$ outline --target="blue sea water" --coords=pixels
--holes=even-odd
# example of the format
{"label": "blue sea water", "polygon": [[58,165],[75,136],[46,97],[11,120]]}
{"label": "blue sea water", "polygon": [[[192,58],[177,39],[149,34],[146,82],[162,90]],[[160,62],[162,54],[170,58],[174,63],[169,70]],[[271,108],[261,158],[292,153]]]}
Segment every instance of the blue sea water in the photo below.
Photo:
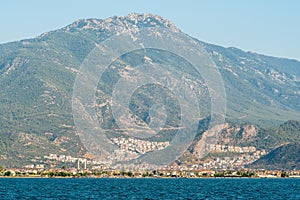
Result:
{"label": "blue sea water", "polygon": [[207,179],[146,179],[97,179],[89,178],[67,179],[55,179],[50,178],[46,179],[36,178],[14,178],[8,179],[4,178],[0,180],[0,199],[91,199],[180,199],[300,199],[300,179],[249,179],[245,178]]}

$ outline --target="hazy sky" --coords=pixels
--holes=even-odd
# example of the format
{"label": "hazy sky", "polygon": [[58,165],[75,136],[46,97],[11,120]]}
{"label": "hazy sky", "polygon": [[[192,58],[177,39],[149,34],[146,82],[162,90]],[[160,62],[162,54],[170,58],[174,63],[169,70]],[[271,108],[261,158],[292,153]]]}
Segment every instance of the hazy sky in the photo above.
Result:
{"label": "hazy sky", "polygon": [[152,0],[86,0],[82,1],[70,0],[50,0],[46,1],[36,0],[3,0],[0,4],[0,22],[1,28],[0,39],[0,43],[4,43],[8,42],[37,36],[41,33],[63,27],[78,19],[89,18],[107,18],[116,15],[126,15],[133,12],[157,14],[172,21],[184,32],[203,41],[227,47],[231,46],[240,48],[247,51],[253,51],[264,54],[276,56],[300,59],[300,1],[294,0],[244,0]]}

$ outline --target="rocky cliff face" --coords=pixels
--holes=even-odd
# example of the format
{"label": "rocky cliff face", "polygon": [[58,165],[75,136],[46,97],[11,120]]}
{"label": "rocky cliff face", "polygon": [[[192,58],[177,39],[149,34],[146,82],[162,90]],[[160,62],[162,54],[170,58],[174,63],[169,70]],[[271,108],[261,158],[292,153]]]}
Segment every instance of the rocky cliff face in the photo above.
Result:
{"label": "rocky cliff face", "polygon": [[95,30],[99,32],[112,32],[116,34],[121,32],[130,31],[135,32],[142,28],[151,27],[159,27],[168,29],[174,32],[181,32],[173,23],[166,19],[156,15],[148,14],[141,14],[133,13],[126,16],[115,16],[104,20],[98,19],[86,19],[78,20],[62,29],[63,30],[72,32],[76,31],[89,30]]}

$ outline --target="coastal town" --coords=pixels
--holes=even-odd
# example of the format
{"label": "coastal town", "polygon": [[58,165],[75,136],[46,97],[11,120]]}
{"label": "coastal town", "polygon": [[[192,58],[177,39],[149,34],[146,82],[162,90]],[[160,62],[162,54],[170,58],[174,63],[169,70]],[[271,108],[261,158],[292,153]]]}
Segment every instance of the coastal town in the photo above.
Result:
{"label": "coastal town", "polygon": [[[161,166],[153,166],[148,164],[131,166],[127,161],[133,160],[146,153],[164,149],[168,147],[171,143],[167,142],[158,142],[148,141],[130,138],[119,137],[110,139],[118,148],[114,151],[112,155],[108,156],[103,160],[98,160],[93,156],[75,157],[65,154],[58,155],[53,153],[42,157],[35,157],[30,159],[29,163],[23,166],[24,169],[54,169],[63,167],[66,168],[73,168],[78,170],[82,168],[94,170],[121,169],[127,168],[131,170],[142,169],[154,169],[163,167]],[[176,166],[180,170],[234,170],[243,168],[247,165],[257,160],[262,156],[268,153],[264,150],[258,150],[252,146],[243,147],[217,144],[209,144],[205,146],[210,154],[215,154],[212,156],[204,159],[199,162],[194,162],[189,159],[187,161],[183,162]],[[195,152],[195,157],[197,157],[197,152]],[[122,165],[122,162],[127,164]],[[115,163],[119,163],[116,166]]]}
{"label": "coastal town", "polygon": [[[160,166],[153,166],[148,164],[144,165],[112,165],[112,159],[104,161],[100,161],[95,159],[84,157],[73,157],[70,155],[63,155],[51,154],[31,159],[31,163],[25,165],[21,168],[8,168],[0,167],[0,177],[72,177],[117,178],[136,177],[134,178],[151,177],[161,178],[176,177],[188,178],[237,177],[275,178],[282,177],[300,178],[300,171],[271,170],[261,169],[250,169],[245,167],[267,153],[265,150],[258,150],[253,146],[246,147],[232,146],[215,144],[206,146],[209,152],[218,154],[227,153],[232,153],[233,156],[211,157],[198,164],[192,163],[182,163],[179,165],[174,163],[170,165]],[[149,152],[166,148],[170,142],[152,142],[126,138],[113,138],[112,141],[120,148],[114,152],[114,160],[124,161],[136,158],[140,155]]]}

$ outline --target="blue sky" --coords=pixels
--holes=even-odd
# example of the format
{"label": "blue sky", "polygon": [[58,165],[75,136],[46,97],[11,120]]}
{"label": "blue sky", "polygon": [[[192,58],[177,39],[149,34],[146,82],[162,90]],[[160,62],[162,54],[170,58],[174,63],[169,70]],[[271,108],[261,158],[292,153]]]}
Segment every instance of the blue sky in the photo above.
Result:
{"label": "blue sky", "polygon": [[1,28],[0,39],[0,43],[4,43],[17,40],[34,37],[44,32],[63,27],[78,19],[89,18],[107,18],[116,15],[126,15],[133,12],[142,13],[151,13],[160,15],[172,21],[184,32],[203,41],[227,47],[231,46],[240,48],[247,51],[252,51],[263,54],[290,58],[294,58],[300,60],[300,1],[294,0],[251,0],[246,1],[236,0],[104,0],[86,0],[82,1],[70,0],[54,0],[48,1],[28,0],[24,1],[20,0],[3,0],[0,5],[0,22]]}

